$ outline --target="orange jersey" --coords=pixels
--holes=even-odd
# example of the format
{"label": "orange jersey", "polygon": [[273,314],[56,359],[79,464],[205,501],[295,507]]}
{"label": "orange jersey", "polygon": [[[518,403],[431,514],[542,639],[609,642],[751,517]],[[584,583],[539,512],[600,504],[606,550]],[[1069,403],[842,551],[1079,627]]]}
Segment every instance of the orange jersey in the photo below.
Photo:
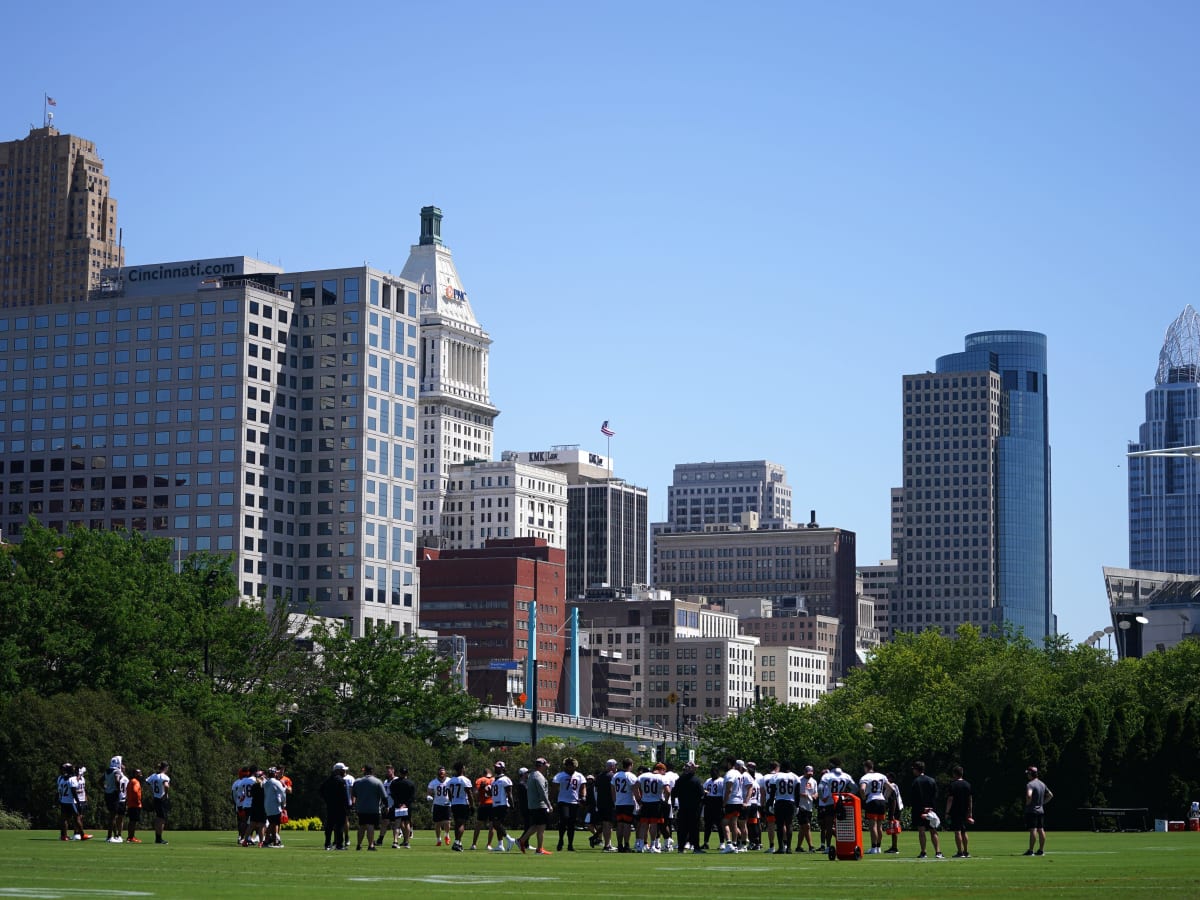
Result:
{"label": "orange jersey", "polygon": [[128,783],[126,793],[126,805],[127,809],[139,809],[143,807],[142,798],[142,789],[140,781],[135,778],[131,778]]}
{"label": "orange jersey", "polygon": [[475,780],[474,788],[479,799],[480,805],[489,806],[493,804],[492,790],[491,787],[493,779],[488,776],[482,776]]}

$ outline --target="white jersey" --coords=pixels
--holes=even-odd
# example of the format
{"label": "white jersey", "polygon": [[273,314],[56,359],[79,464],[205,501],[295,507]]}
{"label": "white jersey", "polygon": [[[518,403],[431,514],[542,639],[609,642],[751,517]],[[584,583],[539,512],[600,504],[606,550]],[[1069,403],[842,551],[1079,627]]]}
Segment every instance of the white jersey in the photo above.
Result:
{"label": "white jersey", "polygon": [[442,780],[434,779],[429,784],[427,788],[429,795],[433,797],[433,806],[451,806],[452,791],[450,779]]}
{"label": "white jersey", "polygon": [[580,802],[582,790],[587,778],[578,771],[571,773],[563,771],[554,776],[554,782],[558,787],[557,802],[561,803],[576,804]]}
{"label": "white jersey", "polygon": [[800,788],[800,778],[793,773],[789,772],[781,772],[773,776],[774,790],[774,796],[777,801],[795,802]]}
{"label": "white jersey", "polygon": [[612,777],[612,784],[614,796],[614,807],[627,807],[636,805],[633,789],[638,780],[630,771],[619,771]]}
{"label": "white jersey", "polygon": [[343,777],[345,788],[348,807],[353,808],[355,804],[353,790],[355,779],[347,772]]}
{"label": "white jersey", "polygon": [[118,772],[117,785],[117,791],[116,791],[119,803],[124,803],[126,799],[127,791],[129,780],[123,772]]}
{"label": "white jersey", "polygon": [[707,779],[703,784],[703,790],[706,797],[724,799],[724,779],[718,776]]}
{"label": "white jersey", "polygon": [[471,794],[473,788],[473,784],[467,776],[463,775],[459,775],[449,779],[447,783],[450,787],[450,804],[453,806],[470,806]]}
{"label": "white jersey", "polygon": [[735,768],[728,770],[724,778],[726,791],[726,805],[741,805],[745,803],[744,783],[742,777],[742,772]]}
{"label": "white jersey", "polygon": [[151,775],[146,779],[146,783],[150,787],[152,798],[158,800],[165,799],[169,791],[170,777],[165,773],[158,772]]}
{"label": "white jersey", "polygon": [[902,796],[898,786],[893,782],[888,781],[892,791],[892,795],[894,798],[897,812],[903,810],[904,806]]}
{"label": "white jersey", "polygon": [[63,805],[75,805],[75,790],[73,782],[73,776],[62,775],[58,777],[56,785],[58,802]]}
{"label": "white jersey", "polygon": [[78,803],[82,804],[87,802],[86,787],[86,783],[85,776],[81,774],[75,777],[75,785],[76,799]]}
{"label": "white jersey", "polygon": [[662,775],[665,786],[667,796],[672,797],[673,805],[677,807],[677,802],[675,802],[673,796],[675,785],[679,778],[679,774],[673,771],[668,771]]}
{"label": "white jersey", "polygon": [[637,777],[637,786],[639,791],[641,804],[661,802],[667,794],[667,786],[662,775],[654,772],[647,772]]}
{"label": "white jersey", "polygon": [[799,777],[799,783],[797,789],[797,803],[799,809],[811,811],[814,803],[818,797],[818,787],[816,779],[811,775],[807,774]]}
{"label": "white jersey", "polygon": [[250,789],[255,780],[252,776],[245,776],[235,781],[232,786],[232,792],[235,804],[240,808],[249,809],[251,805],[252,801]]}
{"label": "white jersey", "polygon": [[759,805],[767,804],[769,796],[768,789],[769,776],[760,774],[755,779],[755,785],[754,804]]}
{"label": "white jersey", "polygon": [[510,778],[506,775],[502,774],[493,779],[491,786],[493,807],[508,807],[510,804],[510,794],[513,788],[513,784]]}
{"label": "white jersey", "polygon": [[743,789],[744,805],[751,806],[757,806],[760,802],[758,793],[756,777],[745,771],[741,776],[742,785]]}
{"label": "white jersey", "polygon": [[888,783],[886,776],[881,773],[870,772],[863,775],[859,783],[860,790],[864,795],[867,802],[886,799],[885,793]]}

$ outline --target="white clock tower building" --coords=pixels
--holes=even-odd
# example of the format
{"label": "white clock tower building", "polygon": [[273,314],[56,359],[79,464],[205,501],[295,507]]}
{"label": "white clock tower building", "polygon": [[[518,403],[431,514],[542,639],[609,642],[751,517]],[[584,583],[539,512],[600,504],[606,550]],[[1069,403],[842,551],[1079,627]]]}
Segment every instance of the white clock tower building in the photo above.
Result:
{"label": "white clock tower building", "polygon": [[419,285],[419,402],[420,406],[419,471],[419,540],[423,546],[443,546],[443,512],[449,484],[449,468],[455,464],[492,460],[494,420],[499,411],[491,404],[488,383],[488,356],[491,339],[476,320],[468,295],[457,274],[450,249],[443,245],[441,237],[442,211],[431,206],[422,208],[420,242],[413,246],[400,278]]}

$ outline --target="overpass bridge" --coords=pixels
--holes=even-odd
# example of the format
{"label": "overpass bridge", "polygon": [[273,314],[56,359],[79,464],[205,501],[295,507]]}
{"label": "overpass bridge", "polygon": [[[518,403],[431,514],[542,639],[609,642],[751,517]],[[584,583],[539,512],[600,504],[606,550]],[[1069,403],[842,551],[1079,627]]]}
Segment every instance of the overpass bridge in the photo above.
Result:
{"label": "overpass bridge", "polygon": [[[558,713],[539,713],[537,720],[538,739],[556,738],[575,743],[595,742],[602,740],[619,741],[632,751],[645,754],[650,748],[663,744],[674,747],[681,743],[681,735],[677,732],[594,717],[574,716]],[[530,743],[532,732],[532,711],[523,707],[494,705],[484,706],[488,718],[471,724],[466,728],[469,739],[487,741],[493,743]]]}

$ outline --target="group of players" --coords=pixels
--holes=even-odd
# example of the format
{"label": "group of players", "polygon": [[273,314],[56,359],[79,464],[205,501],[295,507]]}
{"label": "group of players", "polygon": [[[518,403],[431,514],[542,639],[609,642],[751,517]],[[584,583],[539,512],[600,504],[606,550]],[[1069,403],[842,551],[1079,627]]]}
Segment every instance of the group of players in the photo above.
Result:
{"label": "group of players", "polygon": [[[128,775],[121,755],[113,755],[102,778],[107,824],[106,843],[143,843],[136,835],[143,808],[143,779],[154,809],[155,844],[168,844],[163,835],[170,809],[170,785],[169,766],[165,761],[159,764],[156,771],[144,779],[140,769],[135,768]],[[87,768],[67,762],[61,765],[56,787],[60,824],[60,841],[88,841],[94,836],[86,831],[85,822],[89,806],[87,790]],[[122,836],[127,827],[127,836]]]}
{"label": "group of players", "polygon": [[[538,757],[531,769],[521,767],[512,778],[501,760],[473,779],[463,762],[455,763],[451,773],[443,766],[426,786],[425,801],[431,803],[435,845],[461,852],[482,849],[492,852],[520,851],[548,855],[543,835],[552,822],[558,826],[558,851],[573,852],[576,833],[586,831],[591,847],[612,853],[707,852],[714,832],[722,854],[760,850],[778,853],[809,852],[824,853],[833,845],[837,795],[847,792],[859,793],[872,830],[872,852],[880,852],[885,821],[896,820],[903,805],[893,779],[874,771],[870,760],[860,781],[845,774],[836,758],[818,776],[811,765],[796,774],[787,763],[773,763],[760,773],[755,763],[729,758],[703,781],[690,761],[678,773],[665,763],[635,767],[633,759],[608,759],[602,772],[584,776],[574,758],[563,759],[562,769],[550,779],[547,760]],[[351,811],[357,820],[357,849],[377,850],[391,830],[395,850],[412,847],[412,815],[419,791],[404,767],[389,766],[382,780],[367,765],[356,779],[338,762],[319,789],[325,804],[325,850],[349,850]],[[475,831],[468,847],[465,838],[473,819]],[[818,829],[818,846],[814,846],[814,818]]]}

